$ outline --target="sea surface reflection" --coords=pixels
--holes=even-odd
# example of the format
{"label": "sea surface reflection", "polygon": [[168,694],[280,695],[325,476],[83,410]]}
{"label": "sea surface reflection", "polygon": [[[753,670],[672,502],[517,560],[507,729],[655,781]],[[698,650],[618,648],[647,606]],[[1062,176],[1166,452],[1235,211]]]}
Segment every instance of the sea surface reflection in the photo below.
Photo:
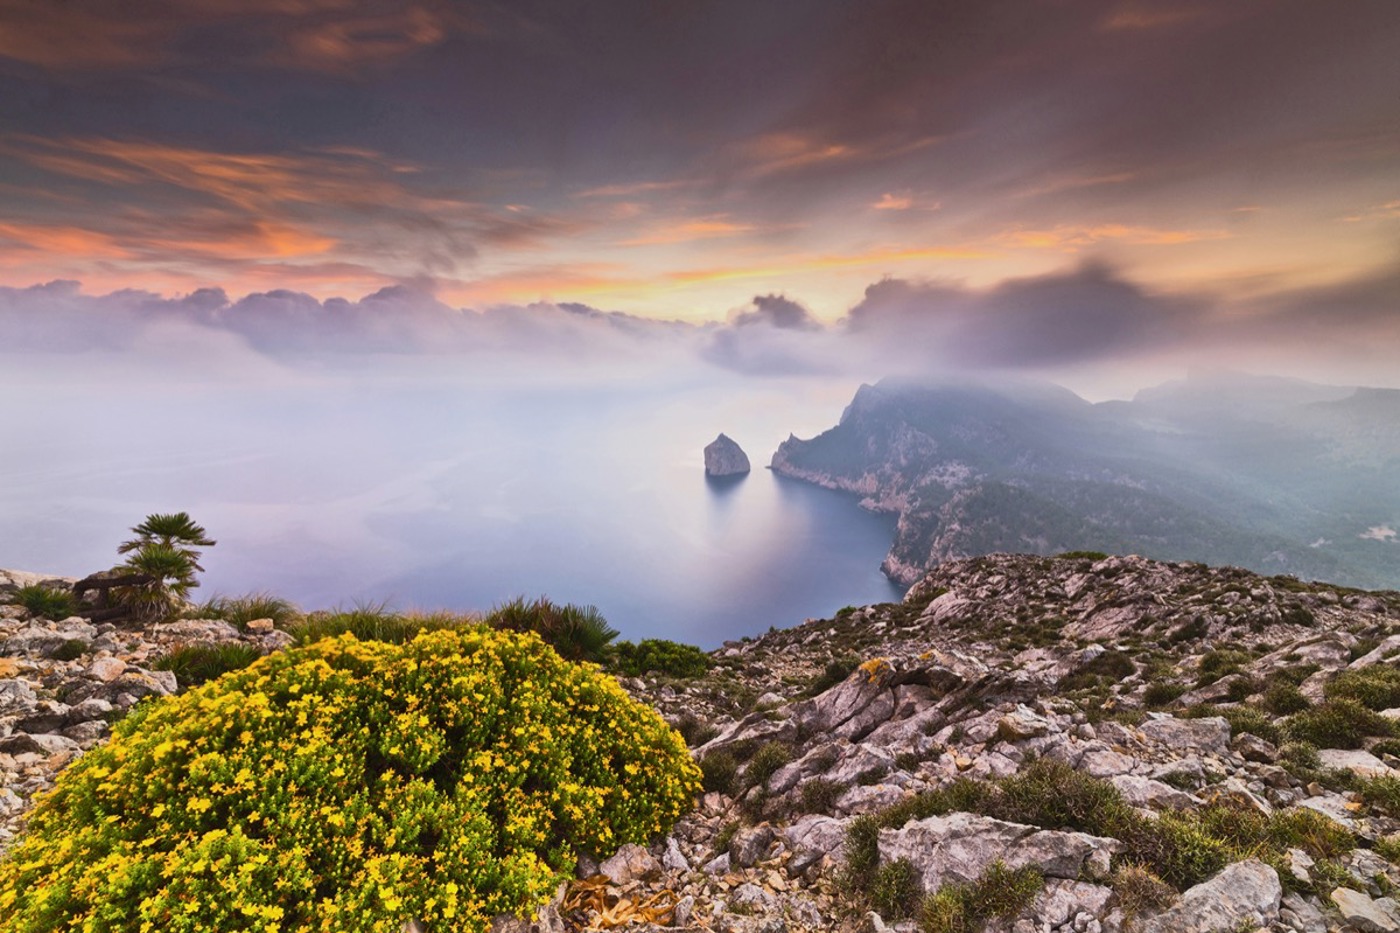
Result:
{"label": "sea surface reflection", "polygon": [[[774,475],[762,466],[790,429],[807,435],[833,423],[853,386],[814,397],[807,386],[776,385],[723,392],[706,385],[659,394],[612,390],[549,391],[427,387],[310,387],[276,392],[202,390],[197,398],[163,395],[143,400],[71,397],[90,431],[65,434],[61,447],[12,450],[0,466],[0,566],[79,575],[111,565],[127,528],[149,512],[186,509],[220,541],[206,556],[205,584],[196,596],[266,590],[312,608],[382,601],[399,608],[483,609],[520,594],[594,605],[628,638],[667,637],[707,646],[833,613],[844,605],[897,599],[900,593],[877,569],[893,534],[893,518],[863,511],[852,497]],[[757,468],[744,478],[716,480],[703,475],[702,448],[722,430],[740,442]],[[46,400],[45,425],[66,418],[63,397]],[[142,420],[182,426],[178,434],[142,429]],[[16,430],[43,429],[37,420]]]}

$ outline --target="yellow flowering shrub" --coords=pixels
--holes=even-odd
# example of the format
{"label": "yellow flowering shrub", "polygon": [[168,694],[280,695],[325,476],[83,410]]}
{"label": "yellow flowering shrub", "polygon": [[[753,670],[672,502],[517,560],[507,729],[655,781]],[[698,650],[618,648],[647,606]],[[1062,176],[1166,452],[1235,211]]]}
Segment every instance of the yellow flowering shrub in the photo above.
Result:
{"label": "yellow flowering shrub", "polygon": [[607,855],[624,842],[642,842],[664,832],[691,806],[700,779],[681,739],[652,709],[631,700],[614,680],[592,666],[565,662],[536,636],[476,628],[429,632],[404,645],[357,641],[351,634],[277,654],[187,693],[140,708],[116,727],[113,740],[72,764],[34,811],[25,837],[0,862],[0,932],[27,931],[377,931],[399,933],[406,919],[419,918],[433,931],[485,931],[495,914],[528,912],[549,896],[582,851]]}

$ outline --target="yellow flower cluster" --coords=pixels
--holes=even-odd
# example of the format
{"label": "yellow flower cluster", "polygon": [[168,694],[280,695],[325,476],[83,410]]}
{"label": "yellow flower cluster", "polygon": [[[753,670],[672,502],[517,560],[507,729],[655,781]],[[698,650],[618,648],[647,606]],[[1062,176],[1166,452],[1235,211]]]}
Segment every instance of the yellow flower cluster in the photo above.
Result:
{"label": "yellow flower cluster", "polygon": [[866,661],[859,666],[859,670],[866,674],[868,682],[873,683],[877,680],[885,673],[891,669],[889,663],[885,658],[877,657]]}
{"label": "yellow flower cluster", "polygon": [[270,657],[191,692],[141,707],[118,726],[112,742],[89,753],[67,770],[34,812],[27,835],[0,863],[0,933],[51,931],[314,931],[399,933],[405,920],[416,917],[435,930],[485,931],[496,914],[528,912],[549,895],[582,851],[606,855],[623,842],[641,842],[664,832],[691,806],[701,779],[679,735],[594,666],[566,662],[534,635],[470,628],[426,633],[404,646],[358,640],[348,635]]}

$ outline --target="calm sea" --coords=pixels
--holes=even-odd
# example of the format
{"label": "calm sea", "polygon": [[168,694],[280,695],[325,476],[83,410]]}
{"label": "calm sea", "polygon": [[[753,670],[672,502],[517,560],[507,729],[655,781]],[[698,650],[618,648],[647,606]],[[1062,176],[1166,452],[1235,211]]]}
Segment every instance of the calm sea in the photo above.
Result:
{"label": "calm sea", "polygon": [[[519,595],[594,605],[628,638],[666,637],[707,646],[828,615],[846,605],[898,599],[900,593],[877,569],[893,535],[893,518],[862,511],[851,497],[775,476],[764,465],[790,429],[805,437],[834,423],[855,387],[779,382],[671,385],[665,392],[571,387],[502,390],[455,386],[325,384],[157,389],[107,395],[88,386],[47,393],[0,415],[8,436],[33,439],[0,458],[0,566],[79,575],[112,565],[127,528],[152,511],[188,510],[220,543],[206,554],[204,584],[195,596],[269,590],[310,609],[377,601],[399,608],[482,609]],[[739,480],[710,481],[703,474],[702,447],[724,430],[747,450],[755,470]]]}

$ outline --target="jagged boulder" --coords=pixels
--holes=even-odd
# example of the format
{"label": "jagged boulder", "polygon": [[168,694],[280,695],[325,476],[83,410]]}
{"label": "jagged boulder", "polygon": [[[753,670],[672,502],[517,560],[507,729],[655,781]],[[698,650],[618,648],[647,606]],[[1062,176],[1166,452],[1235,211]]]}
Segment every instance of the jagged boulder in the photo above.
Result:
{"label": "jagged boulder", "polygon": [[48,657],[71,643],[82,646],[85,651],[96,635],[96,629],[80,617],[71,617],[58,622],[34,621],[5,638],[0,647],[0,654],[36,658]]}
{"label": "jagged boulder", "polygon": [[999,861],[1012,870],[1033,865],[1047,877],[1067,879],[1107,876],[1111,855],[1121,847],[1116,840],[1076,832],[1054,831],[967,813],[955,813],[910,822],[902,828],[881,830],[879,838],[879,852],[882,863],[906,858],[918,872],[925,890],[934,891],[949,883],[969,883],[977,881],[993,863]]}
{"label": "jagged boulder", "polygon": [[[1112,888],[1079,881],[1051,878],[1022,915],[1033,923],[1032,929],[1038,931],[1042,929],[1084,931],[1105,929],[1098,919],[1108,914],[1114,895]],[[1027,927],[1019,923],[1012,927],[1012,933],[1018,933]]]}
{"label": "jagged boulder", "polygon": [[1362,933],[1393,933],[1400,930],[1400,906],[1392,898],[1382,898],[1374,900],[1365,894],[1348,888],[1338,888],[1331,893],[1331,900],[1349,925]]}
{"label": "jagged boulder", "polygon": [[602,862],[599,870],[616,884],[625,884],[634,880],[653,877],[659,873],[661,867],[645,848],[634,843],[625,844],[611,857]]}
{"label": "jagged boulder", "polygon": [[1250,859],[1229,866],[1212,878],[1187,890],[1174,906],[1144,924],[1142,933],[1231,933],[1236,930],[1267,927],[1279,917],[1282,889],[1276,870],[1259,860]]}
{"label": "jagged boulder", "polygon": [[739,445],[722,432],[716,439],[704,448],[705,468],[707,475],[717,477],[740,475],[749,473],[751,469],[748,457]]}

